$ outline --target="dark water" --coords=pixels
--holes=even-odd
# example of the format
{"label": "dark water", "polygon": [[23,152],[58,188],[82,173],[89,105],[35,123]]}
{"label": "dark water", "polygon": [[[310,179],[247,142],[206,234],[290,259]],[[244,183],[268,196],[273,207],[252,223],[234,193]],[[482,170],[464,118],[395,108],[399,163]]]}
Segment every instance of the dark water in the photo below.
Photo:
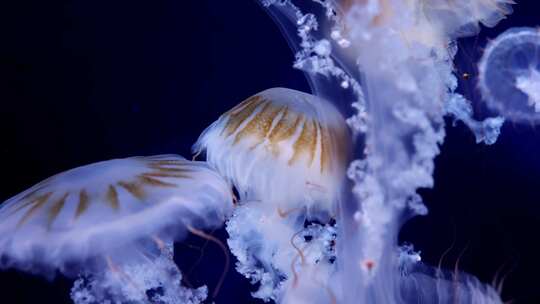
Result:
{"label": "dark water", "polygon": [[[189,157],[191,145],[202,130],[222,113],[249,95],[270,87],[283,86],[306,91],[308,86],[301,73],[291,68],[293,56],[277,28],[254,1],[22,1],[0,4],[0,179],[0,202],[46,177],[69,168],[101,160],[124,156],[175,153]],[[490,282],[498,272],[507,277],[503,289],[503,299],[526,303],[540,303],[540,290],[537,286],[540,263],[540,136],[534,126],[520,126],[507,123],[499,140],[494,146],[476,145],[472,134],[461,124],[448,128],[448,135],[437,162],[435,189],[422,192],[430,210],[430,215],[410,221],[401,233],[401,240],[414,243],[426,262],[437,265],[444,251],[451,248],[441,264],[448,268],[458,267],[479,277],[482,281]],[[52,282],[13,271],[0,273],[0,303],[69,303],[70,282],[60,277]],[[515,13],[494,29],[486,30],[481,36],[460,41],[462,48],[456,66],[459,73],[469,73],[472,77],[462,80],[462,90],[470,99],[480,100],[476,85],[474,65],[487,39],[512,26],[533,26],[540,25],[539,6],[532,0],[515,5]],[[217,282],[222,266],[222,253],[210,244],[203,252],[201,262],[192,267],[201,255],[202,240],[193,237],[177,247],[177,261],[183,270],[193,268],[187,276],[191,284],[197,286],[208,283],[210,288]],[[231,269],[217,303],[252,303],[249,283]],[[478,101],[475,106],[480,116],[488,114]],[[223,230],[215,233],[225,240]]]}

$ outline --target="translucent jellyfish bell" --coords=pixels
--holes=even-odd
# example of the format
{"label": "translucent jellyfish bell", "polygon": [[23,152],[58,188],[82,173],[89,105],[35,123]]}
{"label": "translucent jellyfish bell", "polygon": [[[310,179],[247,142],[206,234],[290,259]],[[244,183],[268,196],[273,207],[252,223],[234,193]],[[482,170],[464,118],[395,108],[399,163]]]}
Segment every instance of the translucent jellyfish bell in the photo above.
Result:
{"label": "translucent jellyfish bell", "polygon": [[207,160],[211,164],[237,188],[242,200],[262,200],[285,210],[306,205],[312,210],[333,211],[334,203],[338,200],[350,145],[347,127],[342,116],[333,105],[315,96],[286,88],[272,88],[252,96],[221,116],[218,120],[205,130],[194,146],[195,153],[206,150]]}
{"label": "translucent jellyfish bell", "polygon": [[460,36],[474,35],[478,33],[479,29],[478,22],[488,27],[493,27],[508,15],[512,13],[512,9],[511,5],[516,3],[512,0],[480,0],[476,1],[466,0],[456,0],[452,1],[440,0],[432,0],[428,1],[419,1],[423,7],[423,9],[435,23],[440,25],[445,32],[453,37]]}
{"label": "translucent jellyfish bell", "polygon": [[479,86],[483,97],[489,107],[505,117],[516,122],[529,122],[538,123],[540,119],[540,35],[539,29],[529,28],[511,28],[490,42],[479,64]]}
{"label": "translucent jellyfish bell", "polygon": [[[94,277],[90,288],[79,288],[78,295],[84,290],[95,298],[100,296],[121,300],[132,300],[145,297],[145,290],[157,286],[167,290],[180,288],[180,273],[172,260],[172,241],[182,235],[186,230],[221,225],[232,209],[232,196],[229,186],[217,173],[202,162],[193,162],[176,155],[160,155],[148,157],[135,157],[105,161],[73,169],[53,176],[5,202],[0,209],[0,254],[3,259],[3,267],[12,267],[46,274],[57,268],[67,275],[80,274]],[[168,274],[176,273],[173,285]],[[154,278],[154,284],[149,283],[149,277]],[[176,295],[184,293],[176,289]]]}

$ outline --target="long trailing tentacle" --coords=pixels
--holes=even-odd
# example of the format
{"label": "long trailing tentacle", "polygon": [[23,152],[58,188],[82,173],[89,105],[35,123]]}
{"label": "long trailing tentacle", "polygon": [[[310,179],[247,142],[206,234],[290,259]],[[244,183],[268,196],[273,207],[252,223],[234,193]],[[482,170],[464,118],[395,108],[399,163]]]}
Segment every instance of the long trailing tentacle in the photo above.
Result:
{"label": "long trailing tentacle", "polygon": [[217,238],[213,236],[195,228],[191,226],[187,226],[188,231],[195,235],[215,243],[219,246],[224,254],[225,262],[224,269],[217,284],[216,285],[214,290],[211,297],[215,298],[219,292],[222,285],[229,269],[230,265],[230,258],[227,247]]}

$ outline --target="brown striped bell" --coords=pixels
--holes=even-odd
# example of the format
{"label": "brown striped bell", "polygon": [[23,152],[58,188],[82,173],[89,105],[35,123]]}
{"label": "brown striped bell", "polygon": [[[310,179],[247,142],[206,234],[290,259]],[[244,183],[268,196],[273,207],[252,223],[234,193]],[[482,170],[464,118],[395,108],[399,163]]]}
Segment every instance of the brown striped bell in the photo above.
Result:
{"label": "brown striped bell", "polygon": [[203,132],[194,147],[194,152],[199,153],[206,150],[207,161],[218,169],[220,173],[236,186],[243,200],[262,200],[275,202],[282,210],[306,205],[313,206],[329,211],[338,199],[351,146],[350,137],[344,118],[331,103],[316,96],[285,88],[272,88],[250,97],[222,115],[219,119]]}

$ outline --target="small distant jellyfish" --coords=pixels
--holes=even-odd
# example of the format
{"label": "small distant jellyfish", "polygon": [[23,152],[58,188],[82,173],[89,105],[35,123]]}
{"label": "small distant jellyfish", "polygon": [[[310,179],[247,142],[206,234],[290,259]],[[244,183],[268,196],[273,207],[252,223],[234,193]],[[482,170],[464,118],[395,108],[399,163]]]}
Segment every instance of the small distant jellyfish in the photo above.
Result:
{"label": "small distant jellyfish", "polygon": [[479,86],[483,97],[489,107],[505,117],[515,122],[530,123],[536,123],[540,121],[540,33],[538,29],[522,27],[524,28],[513,28],[508,30],[489,43],[479,65]]}
{"label": "small distant jellyfish", "polygon": [[61,173],[45,180],[2,204],[0,208],[0,253],[3,268],[12,267],[27,271],[50,275],[57,270],[70,277],[79,276],[70,295],[76,304],[100,303],[104,301],[133,302],[199,303],[206,298],[206,287],[190,289],[181,286],[181,273],[174,263],[172,242],[185,234],[186,229],[198,235],[205,234],[197,229],[221,225],[232,209],[232,194],[225,180],[205,163],[188,161],[178,155],[159,155],[147,157],[135,157],[105,161],[84,166]]}
{"label": "small distant jellyfish", "polygon": [[260,200],[269,203],[284,212],[300,207],[306,206],[312,215],[333,213],[339,197],[351,144],[346,123],[340,112],[330,103],[316,96],[285,88],[272,88],[252,96],[224,114],[204,131],[194,146],[194,151],[198,153],[206,151],[207,161],[235,186],[239,193],[241,200]]}

